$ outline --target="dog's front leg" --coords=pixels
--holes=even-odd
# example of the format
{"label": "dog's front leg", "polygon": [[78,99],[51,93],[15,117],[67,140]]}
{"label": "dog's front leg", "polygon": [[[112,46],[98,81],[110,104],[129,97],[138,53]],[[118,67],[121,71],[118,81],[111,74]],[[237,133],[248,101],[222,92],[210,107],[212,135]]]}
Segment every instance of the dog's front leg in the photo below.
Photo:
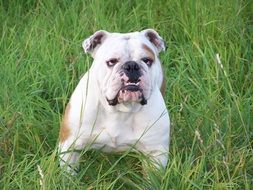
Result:
{"label": "dog's front leg", "polygon": [[74,121],[79,119],[74,118],[73,115],[79,115],[74,113],[72,108],[73,106],[69,103],[66,108],[64,116],[61,125],[59,140],[59,156],[60,166],[62,167],[67,171],[73,174],[75,173],[78,168],[79,152],[78,150],[82,149],[84,144],[82,139],[80,137],[80,130],[79,123]]}
{"label": "dog's front leg", "polygon": [[[168,160],[168,148],[159,146],[154,146],[156,147],[150,146],[148,146],[144,148],[146,149],[140,149],[141,152],[148,158],[149,158],[153,166],[154,166],[158,169],[162,169],[166,168],[166,167]],[[146,163],[147,165],[146,161],[143,163],[145,167]]]}
{"label": "dog's front leg", "polygon": [[157,150],[155,150],[149,153],[149,154],[151,158],[151,160],[155,163],[153,163],[155,167],[159,169],[164,168],[162,169],[166,168],[168,160],[168,153],[163,151]]}
{"label": "dog's front leg", "polygon": [[74,143],[76,143],[70,139],[69,139],[65,141],[64,142],[59,144],[59,157],[60,165],[63,169],[72,174],[76,174],[76,173],[78,169],[78,165],[79,155],[80,155],[79,151],[75,149],[76,147]]}

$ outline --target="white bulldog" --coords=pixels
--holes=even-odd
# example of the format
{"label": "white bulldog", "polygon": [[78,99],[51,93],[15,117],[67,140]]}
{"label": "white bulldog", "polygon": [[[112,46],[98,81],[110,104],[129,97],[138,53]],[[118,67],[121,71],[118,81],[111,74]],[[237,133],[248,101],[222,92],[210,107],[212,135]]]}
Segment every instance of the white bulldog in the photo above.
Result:
{"label": "white bulldog", "polygon": [[140,32],[126,33],[111,33],[102,30],[96,32],[82,43],[85,52],[90,53],[94,59],[93,63],[88,71],[82,78],[74,91],[66,108],[60,131],[60,140],[59,144],[60,160],[60,165],[65,166],[68,171],[73,172],[77,165],[79,154],[76,150],[80,150],[86,148],[100,149],[107,152],[113,151],[118,152],[125,151],[130,149],[139,151],[152,158],[157,167],[166,166],[169,146],[170,120],[162,94],[165,83],[162,68],[158,55],[160,51],[165,50],[165,43],[158,33],[152,29],[148,29]]}

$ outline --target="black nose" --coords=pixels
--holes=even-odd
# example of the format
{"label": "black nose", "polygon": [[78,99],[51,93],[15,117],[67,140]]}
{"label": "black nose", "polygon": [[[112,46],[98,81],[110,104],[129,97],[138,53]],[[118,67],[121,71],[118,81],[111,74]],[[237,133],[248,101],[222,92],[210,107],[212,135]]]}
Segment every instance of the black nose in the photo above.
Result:
{"label": "black nose", "polygon": [[139,82],[139,77],[140,79],[141,73],[140,66],[134,61],[127,61],[123,66],[123,70],[128,77],[129,77],[129,81],[128,82],[136,83]]}
{"label": "black nose", "polygon": [[123,69],[128,72],[133,72],[141,70],[140,69],[139,65],[134,61],[128,61],[123,65]]}

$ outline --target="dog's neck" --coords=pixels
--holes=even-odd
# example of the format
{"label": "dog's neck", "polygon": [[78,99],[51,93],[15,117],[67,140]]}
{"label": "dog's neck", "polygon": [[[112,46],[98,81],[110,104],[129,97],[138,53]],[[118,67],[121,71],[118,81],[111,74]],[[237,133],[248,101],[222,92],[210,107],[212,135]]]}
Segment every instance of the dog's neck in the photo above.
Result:
{"label": "dog's neck", "polygon": [[134,113],[140,111],[144,105],[139,104],[141,103],[133,102],[126,102],[120,103],[114,106],[109,105],[107,101],[106,102],[106,98],[102,98],[101,100],[100,98],[100,101],[105,110],[109,111],[110,112],[119,112]]}

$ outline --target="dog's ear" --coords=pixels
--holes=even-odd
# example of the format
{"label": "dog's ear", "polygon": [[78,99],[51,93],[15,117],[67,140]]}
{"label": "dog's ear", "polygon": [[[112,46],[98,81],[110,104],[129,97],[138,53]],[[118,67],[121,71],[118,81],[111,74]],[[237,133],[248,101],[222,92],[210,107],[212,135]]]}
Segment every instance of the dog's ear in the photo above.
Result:
{"label": "dog's ear", "polygon": [[166,48],[166,44],[165,42],[159,34],[153,29],[148,29],[141,31],[142,35],[143,33],[145,37],[155,46],[158,51],[158,52],[165,51],[167,47]]}
{"label": "dog's ear", "polygon": [[100,30],[96,32],[88,38],[86,39],[82,42],[82,46],[84,50],[85,53],[91,53],[93,56],[94,54],[97,49],[103,42],[106,38],[108,34],[108,32],[103,30]]}

